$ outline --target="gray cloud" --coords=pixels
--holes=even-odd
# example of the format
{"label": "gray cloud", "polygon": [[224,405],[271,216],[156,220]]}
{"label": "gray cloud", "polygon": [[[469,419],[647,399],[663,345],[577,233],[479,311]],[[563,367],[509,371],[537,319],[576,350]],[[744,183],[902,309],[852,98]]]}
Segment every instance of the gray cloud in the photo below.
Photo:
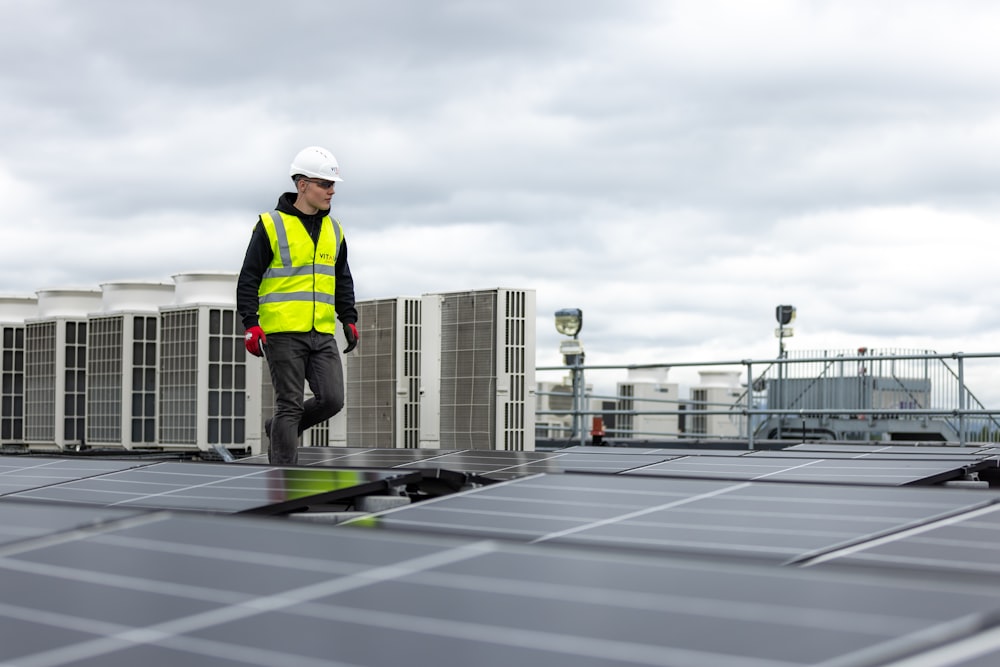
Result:
{"label": "gray cloud", "polygon": [[902,342],[930,347],[989,342],[1000,327],[989,298],[1000,285],[993,273],[1000,143],[999,49],[993,31],[1000,9],[981,1],[907,3],[905,14],[881,3],[705,1],[348,3],[199,2],[0,0],[0,58],[13,65],[0,72],[0,187],[8,213],[0,224],[0,292],[24,292],[60,284],[94,284],[122,278],[163,279],[186,269],[238,270],[252,222],[288,186],[286,166],[297,149],[317,142],[335,150],[345,175],[334,203],[347,232],[362,298],[499,286],[532,287],[538,291],[540,361],[557,359],[550,312],[569,305],[585,308],[589,360],[640,361],[694,354],[773,355],[773,306],[792,302],[801,309],[794,346],[815,347]]}

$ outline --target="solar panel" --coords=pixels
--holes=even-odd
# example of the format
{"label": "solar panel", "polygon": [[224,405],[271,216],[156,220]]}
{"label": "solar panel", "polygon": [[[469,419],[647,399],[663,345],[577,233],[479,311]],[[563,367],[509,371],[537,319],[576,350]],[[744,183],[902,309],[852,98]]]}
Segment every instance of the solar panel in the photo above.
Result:
{"label": "solar panel", "polygon": [[[299,465],[314,467],[371,467],[401,469],[443,470],[474,475],[493,480],[503,480],[540,473],[556,473],[564,471],[618,473],[670,459],[669,455],[644,455],[597,448],[595,452],[560,451],[544,452],[530,452],[491,450],[433,450],[313,448],[299,448]],[[249,463],[262,461],[256,457],[239,461]]]}
{"label": "solar panel", "polygon": [[390,488],[419,480],[418,474],[401,471],[310,469],[186,462],[161,462],[137,468],[122,470],[11,494],[6,497],[114,507],[137,507],[232,513],[281,514],[372,493],[384,492]]}
{"label": "solar panel", "polygon": [[790,446],[784,449],[796,451],[878,453],[907,454],[935,454],[980,456],[998,454],[995,447],[983,445],[899,445],[877,444],[850,444],[846,443],[817,441]]}
{"label": "solar panel", "polygon": [[57,504],[26,503],[4,499],[0,504],[0,547],[7,544],[35,537],[73,530],[92,525],[139,515],[144,511],[109,508],[69,506]]}
{"label": "solar panel", "polygon": [[588,454],[626,454],[667,457],[686,456],[742,456],[752,452],[747,447],[726,449],[718,448],[674,447],[645,448],[631,447],[574,446],[573,446],[555,450],[561,453]]}
{"label": "solar panel", "polygon": [[966,452],[944,453],[921,453],[832,451],[792,450],[759,450],[750,452],[744,452],[745,457],[779,458],[830,459],[864,459],[926,461],[975,461],[987,459],[991,454]]}
{"label": "solar panel", "polygon": [[826,485],[601,475],[566,474],[522,478],[431,500],[364,519],[364,524],[382,528],[506,538],[527,542],[550,542],[625,547],[671,552],[730,554],[786,562],[988,505],[999,499],[995,494],[960,489]]}
{"label": "solar panel", "polygon": [[0,456],[0,495],[7,494],[83,478],[150,465],[150,461],[105,460],[88,458],[84,459],[73,459],[15,456]]}
{"label": "solar panel", "polygon": [[[609,473],[617,473],[666,460],[667,457],[608,453],[565,453],[560,451],[541,453],[494,451],[469,451],[449,454],[420,464],[431,464],[449,469],[475,471],[484,476],[496,479],[506,479],[544,472],[582,471]],[[524,454],[534,454],[530,458]],[[418,464],[409,464],[409,468]]]}
{"label": "solar panel", "polygon": [[890,485],[901,485],[921,483],[929,484],[951,479],[961,479],[966,475],[968,461],[943,460],[931,461],[856,459],[789,459],[777,457],[741,457],[737,458],[685,457],[630,470],[629,475],[675,476],[743,480],[764,480]]}
{"label": "solar panel", "polygon": [[754,566],[737,562],[719,564],[615,552],[377,532],[247,518],[156,513],[126,523],[109,524],[60,539],[19,544],[0,553],[0,636],[0,662],[28,667],[114,667],[292,665],[299,667],[434,665],[590,667],[613,665],[656,665],[681,667],[789,667],[824,664],[854,667],[876,664],[966,638],[989,621],[1000,605],[992,590],[941,581]]}
{"label": "solar panel", "polygon": [[996,576],[1000,573],[1000,561],[996,558],[1000,551],[1000,506],[994,505],[895,533],[873,541],[852,546],[815,557],[808,562],[813,565],[823,563],[888,567],[896,569],[907,568]]}

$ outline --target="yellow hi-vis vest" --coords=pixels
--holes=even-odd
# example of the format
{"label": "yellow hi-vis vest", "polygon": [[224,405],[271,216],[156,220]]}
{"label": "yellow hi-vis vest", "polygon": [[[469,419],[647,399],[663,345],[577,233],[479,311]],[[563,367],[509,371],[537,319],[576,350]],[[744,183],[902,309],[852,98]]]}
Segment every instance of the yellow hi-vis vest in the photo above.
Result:
{"label": "yellow hi-vis vest", "polygon": [[333,334],[336,327],[335,294],[336,283],[335,274],[336,257],[344,234],[340,222],[327,216],[322,219],[318,242],[314,242],[298,217],[275,211],[260,215],[272,249],[273,259],[262,278],[258,292],[259,300],[259,324],[265,333],[318,331]]}

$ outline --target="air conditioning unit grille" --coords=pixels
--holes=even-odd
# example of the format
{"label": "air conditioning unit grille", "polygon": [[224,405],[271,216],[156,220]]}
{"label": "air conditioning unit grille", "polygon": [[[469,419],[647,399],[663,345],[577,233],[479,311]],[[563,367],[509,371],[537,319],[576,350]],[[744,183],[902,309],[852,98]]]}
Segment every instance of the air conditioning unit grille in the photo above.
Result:
{"label": "air conditioning unit grille", "polygon": [[89,358],[87,369],[87,379],[88,383],[87,400],[86,438],[88,443],[117,444],[122,443],[123,348],[123,315],[91,319],[88,344]]}
{"label": "air conditioning unit grille", "polygon": [[56,394],[56,322],[40,322],[26,324],[25,355],[25,438],[30,441],[55,442]]}
{"label": "air conditioning unit grille", "polygon": [[21,443],[24,436],[24,360],[25,330],[23,325],[17,326],[4,326],[2,333],[2,365],[0,382],[2,389],[0,400],[2,407],[0,411],[0,443]]}
{"label": "air conditioning unit grille", "polygon": [[66,365],[64,371],[65,386],[64,401],[64,443],[83,443],[85,436],[86,406],[87,322],[68,321],[64,323],[66,340],[65,351]]}
{"label": "air conditioning unit grille", "polygon": [[362,328],[362,342],[347,360],[347,438],[349,446],[395,448],[397,423],[396,390],[399,379],[397,352],[397,337],[407,335],[399,327],[396,299],[361,302],[357,304],[359,323]]}
{"label": "air conditioning unit grille", "polygon": [[160,424],[159,429],[159,439],[161,443],[197,445],[198,387],[197,369],[198,351],[198,327],[199,313],[197,308],[163,312],[162,317],[160,371],[161,391],[159,401]]}
{"label": "air conditioning unit grille", "polygon": [[466,449],[492,449],[496,440],[496,369],[497,293],[492,291],[444,295],[441,307],[441,446],[445,448]]}
{"label": "air conditioning unit grille", "polygon": [[132,407],[130,419],[132,442],[150,444],[155,443],[156,407],[156,390],[157,384],[156,369],[157,337],[157,318],[153,316],[133,316],[133,348],[131,385]]}
{"label": "air conditioning unit grille", "polygon": [[241,337],[236,334],[236,314],[234,309],[209,309],[208,354],[208,443],[213,444],[242,444],[246,441],[245,370],[245,348]]}

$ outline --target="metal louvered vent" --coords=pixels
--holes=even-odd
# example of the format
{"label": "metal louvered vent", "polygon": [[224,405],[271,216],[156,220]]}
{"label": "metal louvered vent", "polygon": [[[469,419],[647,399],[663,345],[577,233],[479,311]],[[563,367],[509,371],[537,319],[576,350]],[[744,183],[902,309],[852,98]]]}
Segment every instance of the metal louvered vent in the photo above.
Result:
{"label": "metal louvered vent", "polygon": [[25,351],[25,440],[34,442],[55,443],[56,405],[56,321],[27,323],[26,328]]}
{"label": "metal louvered vent", "polygon": [[[528,430],[528,413],[533,411],[533,407],[526,404],[528,384],[526,379],[527,369],[526,365],[527,309],[525,292],[509,290],[503,292],[504,304],[503,333],[504,371],[508,392],[507,400],[502,404],[504,418],[503,425],[503,435],[504,449],[521,451],[525,449],[525,441]],[[533,375],[534,359],[530,360]],[[530,431],[534,432],[532,419]],[[531,385],[535,384],[532,377]]]}
{"label": "metal louvered vent", "polygon": [[87,322],[65,321],[65,366],[63,374],[65,384],[63,426],[63,440],[58,444],[83,444],[85,436],[86,408],[86,394]]}
{"label": "metal louvered vent", "polygon": [[634,429],[634,419],[633,412],[635,409],[635,403],[633,399],[635,392],[635,388],[634,384],[628,383],[619,383],[617,389],[618,394],[617,407],[619,414],[617,415],[618,429],[620,433],[627,433],[629,438]]}
{"label": "metal louvered vent", "polygon": [[197,445],[198,389],[197,365],[198,359],[198,332],[199,310],[194,308],[162,312],[161,317],[161,345],[160,356],[159,441],[166,444]]}
{"label": "metal louvered vent", "polygon": [[234,309],[211,308],[208,312],[208,405],[207,418],[208,430],[207,439],[210,444],[222,444],[226,445],[243,444],[246,439],[246,376],[245,353],[241,339],[235,335],[235,324],[237,316]]}
{"label": "metal louvered vent", "polygon": [[348,445],[353,447],[414,448],[419,445],[418,418],[420,356],[420,299],[402,298],[365,301],[357,304],[362,343],[344,360],[347,383],[346,408]]}
{"label": "metal louvered vent", "polygon": [[25,326],[19,325],[3,325],[0,338],[2,362],[0,369],[0,424],[0,444],[21,444],[24,438],[24,385],[25,377],[24,366]]}
{"label": "metal louvered vent", "polygon": [[82,444],[84,440],[86,389],[86,351],[87,321],[58,319],[26,323],[25,342],[25,442],[59,446]]}
{"label": "metal louvered vent", "polygon": [[401,388],[396,394],[402,394],[403,407],[402,438],[401,446],[407,448],[419,448],[419,405],[420,395],[422,302],[418,299],[407,298],[403,300],[403,345],[402,349],[403,361],[403,372],[400,384]]}
{"label": "metal louvered vent", "polygon": [[[157,316],[143,316],[137,315],[132,318],[131,400],[131,412],[127,416],[133,444],[153,444],[156,440],[157,345],[158,321]],[[125,370],[125,377],[129,377],[129,369]]]}
{"label": "metal louvered vent", "polygon": [[441,303],[441,389],[440,397],[441,428],[441,447],[448,449],[493,449],[496,441],[497,337],[497,292],[489,291],[446,294]]}
{"label": "metal louvered vent", "polygon": [[120,444],[122,439],[123,359],[123,334],[124,316],[111,316],[91,319],[88,345],[89,357],[87,372],[89,387],[87,395],[87,443]]}

